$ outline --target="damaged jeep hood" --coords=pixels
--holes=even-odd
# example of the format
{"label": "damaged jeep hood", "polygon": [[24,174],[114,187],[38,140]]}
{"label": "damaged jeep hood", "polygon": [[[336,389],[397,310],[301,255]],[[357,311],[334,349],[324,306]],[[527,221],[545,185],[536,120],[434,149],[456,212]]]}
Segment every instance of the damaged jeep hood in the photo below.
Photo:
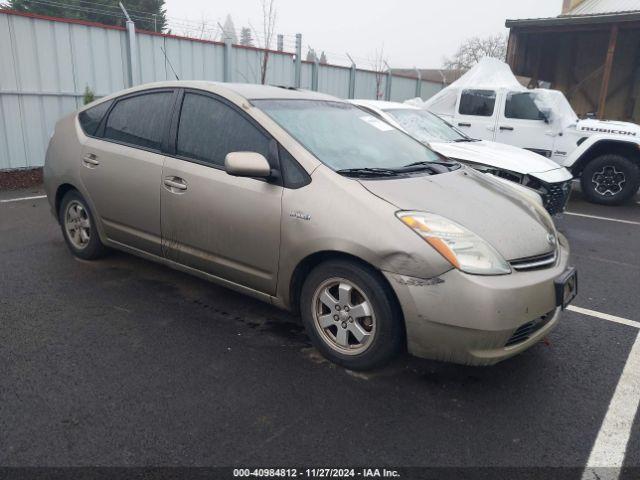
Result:
{"label": "damaged jeep hood", "polygon": [[413,210],[434,213],[452,220],[464,226],[487,241],[508,261],[550,252],[553,248],[548,239],[549,234],[555,235],[555,229],[551,219],[541,207],[537,206],[523,195],[487,175],[476,172],[469,168],[463,167],[456,171],[435,175],[419,175],[394,179],[374,180],[359,180],[362,185],[372,193],[394,205],[401,210]]}

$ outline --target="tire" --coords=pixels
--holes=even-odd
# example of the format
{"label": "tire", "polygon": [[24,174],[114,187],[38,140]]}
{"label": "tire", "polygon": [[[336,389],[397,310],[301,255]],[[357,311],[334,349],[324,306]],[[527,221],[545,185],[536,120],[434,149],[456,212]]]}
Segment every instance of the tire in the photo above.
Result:
{"label": "tire", "polygon": [[615,154],[605,154],[590,161],[585,167],[581,175],[581,184],[583,193],[590,202],[606,205],[618,205],[630,199],[638,190],[640,183],[640,167],[628,158]]}
{"label": "tire", "polygon": [[101,241],[95,226],[94,217],[87,203],[78,191],[72,190],[65,194],[61,202],[58,216],[64,238],[68,248],[74,256],[86,260],[93,260],[103,257],[108,251]]}
{"label": "tire", "polygon": [[310,272],[303,285],[300,297],[301,316],[307,332],[315,347],[329,360],[350,370],[369,370],[386,364],[401,351],[404,344],[405,334],[401,311],[393,294],[380,273],[355,261],[345,260],[331,260],[319,265]]}

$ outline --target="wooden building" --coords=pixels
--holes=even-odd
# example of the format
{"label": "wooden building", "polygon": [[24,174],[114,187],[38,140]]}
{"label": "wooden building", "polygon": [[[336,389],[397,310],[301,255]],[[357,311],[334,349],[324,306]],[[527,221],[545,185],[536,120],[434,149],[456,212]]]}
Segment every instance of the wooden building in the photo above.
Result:
{"label": "wooden building", "polygon": [[562,14],[557,17],[533,19],[507,20],[506,25],[510,30],[507,60],[515,74],[530,77],[534,86],[539,81],[550,81],[551,87],[563,91],[579,116],[594,115],[602,119],[629,120],[640,124],[640,0],[564,0]]}

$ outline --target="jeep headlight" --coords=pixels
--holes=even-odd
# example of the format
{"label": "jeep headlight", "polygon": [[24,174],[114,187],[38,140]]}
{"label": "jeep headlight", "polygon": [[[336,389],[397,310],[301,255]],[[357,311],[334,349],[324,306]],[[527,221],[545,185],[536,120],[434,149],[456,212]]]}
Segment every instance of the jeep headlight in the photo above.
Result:
{"label": "jeep headlight", "polygon": [[492,246],[473,232],[453,221],[441,216],[432,213],[409,211],[403,211],[395,213],[400,220],[422,238],[456,268],[466,273],[484,275],[494,275],[507,274],[511,272],[510,266]]}

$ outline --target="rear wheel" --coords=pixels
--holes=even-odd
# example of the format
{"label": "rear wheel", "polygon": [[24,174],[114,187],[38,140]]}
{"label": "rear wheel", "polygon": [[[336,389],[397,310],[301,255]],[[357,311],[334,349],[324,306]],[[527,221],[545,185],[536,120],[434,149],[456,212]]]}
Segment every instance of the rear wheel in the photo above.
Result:
{"label": "rear wheel", "polygon": [[618,205],[628,200],[637,192],[640,182],[640,169],[637,164],[625,157],[615,154],[606,154],[591,160],[584,169],[581,176],[582,191],[589,201],[605,205]]}
{"label": "rear wheel", "polygon": [[368,370],[387,363],[399,352],[403,344],[404,334],[401,313],[391,292],[379,273],[372,269],[353,261],[328,261],[315,268],[308,276],[303,286],[300,301],[302,318],[309,336],[316,347],[331,361],[352,370]]}
{"label": "rear wheel", "polygon": [[71,253],[77,257],[87,260],[91,260],[99,258],[103,256],[107,253],[107,248],[102,244],[95,226],[94,218],[86,202],[79,192],[72,190],[65,194],[60,204],[59,219],[65,241]]}

